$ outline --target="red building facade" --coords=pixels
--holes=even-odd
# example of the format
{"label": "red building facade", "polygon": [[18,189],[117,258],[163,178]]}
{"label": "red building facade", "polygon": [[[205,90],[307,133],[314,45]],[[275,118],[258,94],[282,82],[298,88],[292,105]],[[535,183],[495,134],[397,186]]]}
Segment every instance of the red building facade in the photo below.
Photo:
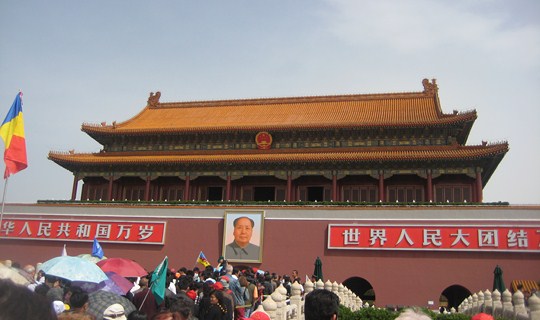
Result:
{"label": "red building facade", "polygon": [[230,210],[243,212],[264,211],[264,225],[261,245],[262,261],[258,263],[231,263],[236,266],[248,266],[282,275],[289,274],[296,268],[302,278],[313,274],[315,258],[322,259],[324,280],[342,283],[365,300],[373,302],[378,306],[424,306],[436,309],[439,305],[458,306],[464,298],[479,291],[492,290],[494,270],[498,264],[503,270],[506,287],[511,288],[511,282],[518,280],[540,281],[540,207],[482,205],[454,206],[289,206],[200,206],[97,204],[63,204],[7,205],[0,235],[0,259],[10,259],[23,264],[44,261],[61,254],[64,243],[69,255],[88,254],[92,252],[93,237],[98,239],[107,257],[123,257],[137,260],[148,270],[152,270],[168,255],[170,268],[202,266],[195,263],[201,250],[213,265],[223,254],[225,215]]}

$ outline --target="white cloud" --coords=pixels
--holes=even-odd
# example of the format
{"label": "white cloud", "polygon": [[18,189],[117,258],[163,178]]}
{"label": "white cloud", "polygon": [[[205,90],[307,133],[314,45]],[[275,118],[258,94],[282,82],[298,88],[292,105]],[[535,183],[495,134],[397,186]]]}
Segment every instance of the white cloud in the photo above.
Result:
{"label": "white cloud", "polygon": [[[516,24],[514,20],[516,16],[508,15],[504,10],[488,13],[480,7],[478,2],[431,1],[420,0],[414,1],[368,1],[339,0],[327,2],[329,10],[322,14],[330,32],[343,41],[351,45],[383,50],[389,50],[404,54],[424,54],[452,50],[466,55],[470,53],[500,62],[511,60],[514,62],[513,67],[519,66],[526,68],[540,66],[540,26],[537,22]],[[479,3],[488,8],[491,1]]]}

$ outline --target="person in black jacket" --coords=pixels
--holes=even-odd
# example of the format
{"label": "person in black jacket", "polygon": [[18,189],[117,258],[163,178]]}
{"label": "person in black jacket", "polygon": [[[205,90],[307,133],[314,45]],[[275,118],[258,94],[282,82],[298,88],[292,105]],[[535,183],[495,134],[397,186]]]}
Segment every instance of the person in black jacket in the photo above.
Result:
{"label": "person in black jacket", "polygon": [[227,320],[229,311],[226,306],[224,302],[223,293],[220,291],[215,290],[210,293],[210,303],[211,305],[207,313],[204,318],[204,320]]}

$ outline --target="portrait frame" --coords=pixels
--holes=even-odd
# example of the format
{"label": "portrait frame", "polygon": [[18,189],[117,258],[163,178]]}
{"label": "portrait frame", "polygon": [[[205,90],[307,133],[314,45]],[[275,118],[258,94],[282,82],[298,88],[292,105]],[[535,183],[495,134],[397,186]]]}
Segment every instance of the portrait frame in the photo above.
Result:
{"label": "portrait frame", "polygon": [[[263,246],[264,224],[265,213],[264,210],[226,210],[224,216],[222,255],[226,260],[231,262],[254,263],[262,263]],[[240,248],[236,243],[234,232],[235,228],[233,224],[235,220],[244,217],[253,220],[253,225],[251,237],[249,240],[249,246],[244,249]]]}

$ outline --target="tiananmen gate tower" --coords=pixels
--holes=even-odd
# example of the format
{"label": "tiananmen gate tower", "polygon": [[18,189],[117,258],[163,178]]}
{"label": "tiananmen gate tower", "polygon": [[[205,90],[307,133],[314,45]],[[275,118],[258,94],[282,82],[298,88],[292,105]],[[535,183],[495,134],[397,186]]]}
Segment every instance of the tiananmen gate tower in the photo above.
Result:
{"label": "tiananmen gate tower", "polygon": [[420,91],[413,92],[179,102],[161,102],[161,92],[151,93],[142,111],[125,121],[82,125],[82,131],[102,145],[102,149],[92,153],[50,151],[48,158],[73,174],[73,185],[65,201],[42,200],[34,204],[7,204],[0,232],[0,258],[29,263],[44,261],[60,254],[62,245],[66,244],[70,255],[90,253],[94,238],[98,239],[107,257],[133,258],[150,271],[167,255],[170,268],[193,267],[201,250],[214,265],[232,239],[232,219],[246,216],[254,221],[252,242],[259,255],[248,259],[226,256],[234,266],[247,266],[284,275],[296,269],[302,277],[311,275],[317,256],[322,261],[325,280],[341,282],[363,299],[381,306],[457,307],[471,293],[492,289],[494,268],[500,265],[507,287],[521,282],[534,284],[540,280],[540,207],[483,202],[483,190],[509,149],[507,141],[468,145],[467,140],[477,116],[476,110],[446,112],[439,101],[437,81],[424,79]]}

